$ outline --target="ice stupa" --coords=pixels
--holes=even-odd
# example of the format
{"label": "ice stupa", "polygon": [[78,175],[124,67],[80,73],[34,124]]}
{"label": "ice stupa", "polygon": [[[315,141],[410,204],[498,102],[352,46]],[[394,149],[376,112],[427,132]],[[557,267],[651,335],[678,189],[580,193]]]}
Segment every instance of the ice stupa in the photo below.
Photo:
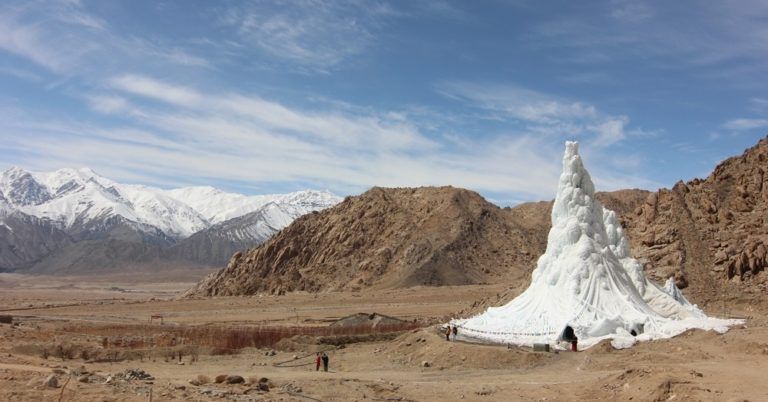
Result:
{"label": "ice stupa", "polygon": [[562,173],[551,215],[552,224],[545,253],[540,257],[527,290],[504,306],[490,308],[482,314],[466,319],[455,319],[450,323],[458,327],[458,340],[530,346],[538,342],[557,347],[567,327],[573,330],[579,340],[580,348],[589,347],[604,339],[611,339],[616,348],[629,347],[637,341],[672,337],[688,329],[695,328],[725,332],[730,326],[741,322],[707,317],[698,307],[689,303],[676,288],[672,294],[646,278],[641,264],[630,256],[628,240],[613,211],[607,210],[596,200],[593,182],[583,165],[576,142],[566,142]]}

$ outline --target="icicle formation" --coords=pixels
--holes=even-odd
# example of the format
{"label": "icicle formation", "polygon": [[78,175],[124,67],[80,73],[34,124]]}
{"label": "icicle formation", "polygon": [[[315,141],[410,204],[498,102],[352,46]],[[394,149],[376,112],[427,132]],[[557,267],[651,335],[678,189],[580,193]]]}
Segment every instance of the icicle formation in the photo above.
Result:
{"label": "icicle formation", "polygon": [[715,329],[722,332],[736,322],[708,318],[696,307],[683,298],[671,295],[645,277],[642,265],[630,256],[628,241],[613,211],[605,210],[595,198],[594,185],[578,153],[578,142],[567,142],[558,189],[552,212],[552,227],[549,233],[546,252],[539,258],[529,289],[503,307],[490,308],[484,313],[468,319],[451,321],[459,327],[459,337],[466,340],[524,345],[539,343],[556,344],[566,327],[572,327],[582,346],[587,347],[603,339],[611,338],[615,347],[630,346],[636,339],[643,340],[671,337],[690,328]]}

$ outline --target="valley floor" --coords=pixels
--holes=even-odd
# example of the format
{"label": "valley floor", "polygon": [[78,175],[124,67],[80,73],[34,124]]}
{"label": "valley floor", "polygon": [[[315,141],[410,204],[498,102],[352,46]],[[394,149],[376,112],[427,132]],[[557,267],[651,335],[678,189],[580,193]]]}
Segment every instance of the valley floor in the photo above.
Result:
{"label": "valley floor", "polygon": [[[194,362],[189,354],[179,358],[153,352],[112,361],[57,352],[56,346],[76,345],[103,348],[102,337],[72,331],[73,326],[116,327],[147,323],[151,315],[162,315],[166,326],[295,325],[320,327],[352,313],[374,312],[422,322],[442,320],[480,299],[505,291],[503,286],[477,286],[276,296],[174,300],[175,296],[191,282],[157,283],[122,278],[89,280],[35,277],[1,274],[0,283],[0,315],[13,315],[16,325],[0,324],[0,400],[15,400],[118,401],[140,401],[155,400],[260,400],[333,401],[362,400],[387,401],[473,400],[484,401],[531,400],[561,401],[582,400],[734,400],[765,400],[768,390],[768,321],[762,300],[735,301],[729,306],[732,315],[747,317],[747,322],[723,335],[695,330],[669,340],[642,343],[627,350],[615,350],[603,343],[583,352],[537,353],[525,349],[447,342],[430,326],[406,332],[392,339],[378,338],[365,342],[346,344],[343,348],[318,343],[314,338],[300,337],[281,342],[272,356],[269,349],[246,348],[235,354],[201,352]],[[219,374],[239,375],[252,385],[190,384],[191,379],[213,380]],[[313,351],[326,350],[330,357],[330,372],[315,371]],[[141,369],[155,378],[148,381],[120,377],[129,369]],[[58,379],[58,388],[41,386],[44,379],[54,373]],[[258,391],[257,383],[262,376],[269,380],[270,392]]]}

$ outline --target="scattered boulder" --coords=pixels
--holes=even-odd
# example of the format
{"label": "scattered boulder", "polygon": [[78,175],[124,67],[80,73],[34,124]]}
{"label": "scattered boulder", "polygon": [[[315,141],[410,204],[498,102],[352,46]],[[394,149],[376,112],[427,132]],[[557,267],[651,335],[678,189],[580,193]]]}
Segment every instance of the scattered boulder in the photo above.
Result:
{"label": "scattered boulder", "polygon": [[244,378],[242,376],[236,375],[228,375],[226,378],[226,383],[229,384],[241,384],[245,382]]}
{"label": "scattered boulder", "polygon": [[58,378],[53,374],[51,374],[43,381],[42,385],[45,387],[53,388],[57,388],[58,386]]}
{"label": "scattered boulder", "polygon": [[223,383],[225,382],[228,376],[229,375],[224,374],[220,374],[215,377],[214,382],[218,384]]}
{"label": "scattered boulder", "polygon": [[269,384],[270,382],[268,378],[264,377],[262,377],[261,379],[260,377],[258,384],[258,388],[260,391],[269,392],[270,388]]}
{"label": "scattered boulder", "polygon": [[137,369],[128,369],[116,375],[116,376],[121,378],[127,381],[136,380],[147,381],[151,381],[155,379],[153,376],[141,369],[135,368]]}
{"label": "scattered boulder", "polygon": [[421,363],[421,367],[430,367],[431,365],[432,364],[428,361],[422,361]]}

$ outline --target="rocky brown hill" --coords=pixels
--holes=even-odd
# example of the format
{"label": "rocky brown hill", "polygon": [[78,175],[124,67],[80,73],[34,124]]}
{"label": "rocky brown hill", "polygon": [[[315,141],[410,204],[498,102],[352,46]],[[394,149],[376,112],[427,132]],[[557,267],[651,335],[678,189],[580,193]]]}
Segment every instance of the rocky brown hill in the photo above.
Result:
{"label": "rocky brown hill", "polygon": [[[375,188],[323,212],[302,217],[261,246],[235,255],[224,269],[205,278],[187,295],[236,295],[297,290],[309,291],[437,285],[454,285],[493,282],[509,283],[512,290],[526,282],[536,260],[544,250],[550,225],[551,202],[536,202],[503,209],[487,202],[475,192],[449,187],[436,188],[398,189]],[[652,193],[644,190],[626,190],[597,194],[604,206],[617,212],[629,236],[633,255],[644,264],[648,276],[660,283],[673,275],[679,287],[686,288],[702,302],[721,299],[725,291],[763,292],[768,286],[768,221],[768,185],[765,171],[768,166],[768,139],[764,139],[741,155],[724,160],[707,179],[697,179]]]}
{"label": "rocky brown hill", "polygon": [[449,187],[434,188],[374,188],[359,196],[349,197],[333,208],[302,217],[261,246],[235,255],[224,269],[207,277],[188,293],[198,295],[236,295],[297,290],[317,291],[322,290],[358,289],[368,287],[404,287],[420,285],[455,285],[487,282],[491,280],[514,280],[526,275],[526,270],[546,241],[546,233],[516,224],[505,211],[489,203],[475,192]]}
{"label": "rocky brown hill", "polygon": [[[516,283],[526,281],[535,262],[546,246],[551,202],[527,203],[514,208],[502,209],[488,202],[475,192],[449,187],[425,188],[374,188],[359,196],[349,197],[337,206],[321,212],[304,216],[261,246],[242,253],[236,253],[225,268],[208,276],[186,294],[203,296],[252,294],[262,292],[279,293],[284,291],[355,290],[369,287],[388,288],[424,285],[460,285],[503,281]],[[601,194],[601,198],[621,211],[631,209],[643,201],[649,192],[639,190],[626,190],[621,192]]]}
{"label": "rocky brown hill", "polygon": [[768,262],[768,181],[765,172],[768,167],[768,137],[738,156],[730,158],[718,165],[707,179],[695,179],[686,183],[680,181],[671,189],[662,189],[648,196],[643,205],[632,213],[622,216],[630,237],[633,253],[646,267],[647,272],[659,279],[675,275],[684,286],[688,282],[695,292],[712,292],[722,287],[724,281],[740,282],[745,281],[764,291],[768,278],[764,272]]}

